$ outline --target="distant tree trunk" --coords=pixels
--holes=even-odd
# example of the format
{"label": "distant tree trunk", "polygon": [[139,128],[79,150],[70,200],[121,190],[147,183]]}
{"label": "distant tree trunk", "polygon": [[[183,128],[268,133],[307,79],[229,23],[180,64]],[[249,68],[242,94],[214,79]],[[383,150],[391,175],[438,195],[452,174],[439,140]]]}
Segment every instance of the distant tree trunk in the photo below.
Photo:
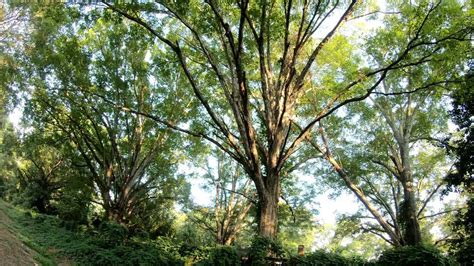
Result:
{"label": "distant tree trunk", "polygon": [[223,153],[218,150],[217,155],[217,178],[212,180],[215,187],[215,199],[214,218],[215,227],[209,226],[204,226],[215,235],[216,243],[223,245],[232,245],[243,227],[246,223],[245,219],[250,209],[254,204],[256,200],[249,192],[251,180],[246,178],[244,183],[239,183],[244,177],[239,165],[233,164],[231,160],[226,160]]}

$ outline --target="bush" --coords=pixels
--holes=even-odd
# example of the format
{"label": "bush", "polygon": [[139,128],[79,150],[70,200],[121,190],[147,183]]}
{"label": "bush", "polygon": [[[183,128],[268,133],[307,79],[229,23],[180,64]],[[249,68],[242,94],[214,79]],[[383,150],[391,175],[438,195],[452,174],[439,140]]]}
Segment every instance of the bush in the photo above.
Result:
{"label": "bush", "polygon": [[211,248],[206,249],[207,258],[195,264],[197,266],[211,265],[220,266],[236,266],[241,264],[240,256],[239,256],[235,247],[218,245],[218,246]]}
{"label": "bush", "polygon": [[68,191],[62,195],[56,206],[58,212],[58,216],[61,220],[66,221],[75,226],[87,224],[87,218],[89,210],[89,200],[86,196],[81,196],[80,193],[73,193]]}
{"label": "bush", "polygon": [[474,244],[474,238],[471,237],[458,245],[458,249],[459,248],[455,254],[455,256],[458,262],[462,265],[471,265],[474,261],[474,254],[473,250]]}
{"label": "bush", "polygon": [[450,255],[454,256],[461,265],[472,265],[474,261],[474,254],[473,250],[474,242],[474,197],[471,197],[467,203],[467,208],[463,210],[459,210],[456,214],[456,219],[451,222],[451,229],[454,233],[451,238],[447,242],[449,249]]}
{"label": "bush", "polygon": [[112,221],[102,222],[99,228],[98,240],[102,247],[106,247],[105,248],[118,246],[122,244],[128,236],[128,231],[126,227],[122,225]]}
{"label": "bush", "polygon": [[351,265],[349,266],[362,265],[368,265],[369,263],[359,258],[347,258],[337,254],[327,252],[322,250],[319,250],[308,254],[304,256],[293,256],[290,260],[290,265],[298,266],[301,265],[315,265],[342,266]]}
{"label": "bush", "polygon": [[250,256],[250,261],[251,265],[269,265],[269,261],[266,259],[269,257],[280,259],[284,260],[286,256],[285,252],[281,243],[275,240],[269,238],[256,236],[252,242]]}
{"label": "bush", "polygon": [[176,263],[173,265],[179,265],[183,264],[183,259],[181,255],[179,253],[179,245],[178,245],[173,241],[168,238],[164,237],[158,237],[156,240],[152,241],[150,247],[151,247],[159,252],[161,258],[166,258],[171,264],[171,262]]}
{"label": "bush", "polygon": [[404,265],[408,266],[412,265],[420,266],[424,265],[429,266],[437,265],[441,266],[448,265],[457,265],[454,261],[442,255],[439,250],[435,249],[434,247],[424,246],[407,246],[388,250],[383,252],[376,264],[381,266],[386,265]]}

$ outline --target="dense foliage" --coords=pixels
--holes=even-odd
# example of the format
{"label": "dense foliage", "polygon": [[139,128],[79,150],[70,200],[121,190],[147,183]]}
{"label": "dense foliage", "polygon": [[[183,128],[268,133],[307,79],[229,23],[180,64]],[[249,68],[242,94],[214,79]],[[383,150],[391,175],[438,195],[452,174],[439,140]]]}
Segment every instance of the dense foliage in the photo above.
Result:
{"label": "dense foliage", "polygon": [[474,133],[472,116],[474,116],[474,94],[473,90],[474,78],[474,69],[471,64],[468,72],[465,76],[462,85],[451,93],[453,110],[449,111],[453,121],[458,127],[458,136],[452,136],[451,141],[454,142],[450,145],[447,145],[448,151],[454,153],[456,157],[455,167],[457,171],[454,172],[447,176],[447,180],[450,186],[458,187],[472,193],[474,189]]}
{"label": "dense foliage", "polygon": [[455,261],[442,255],[438,250],[432,247],[418,246],[409,246],[390,250],[384,252],[378,260],[377,265],[439,265],[457,265]]}
{"label": "dense foliage", "polygon": [[451,172],[446,178],[448,185],[446,191],[458,190],[465,194],[468,199],[466,208],[458,211],[455,218],[450,224],[454,232],[453,237],[448,241],[451,251],[457,258],[460,263],[468,265],[474,260],[474,255],[472,251],[472,246],[474,243],[474,149],[474,123],[473,125],[474,105],[473,79],[472,64],[466,76],[463,85],[459,88],[452,92],[453,108],[450,112],[451,117],[458,127],[456,135],[451,137],[450,143],[446,145],[447,150],[455,155],[455,171]]}
{"label": "dense foliage", "polygon": [[265,265],[277,262],[294,265],[454,265],[445,255],[453,255],[461,265],[472,261],[473,222],[473,53],[474,14],[471,1],[362,1],[300,0],[175,1],[162,0],[151,2],[136,1],[46,5],[10,2],[0,5],[0,198],[0,219],[4,213],[19,224],[9,227],[40,254],[42,264],[55,264],[58,258],[83,265]]}

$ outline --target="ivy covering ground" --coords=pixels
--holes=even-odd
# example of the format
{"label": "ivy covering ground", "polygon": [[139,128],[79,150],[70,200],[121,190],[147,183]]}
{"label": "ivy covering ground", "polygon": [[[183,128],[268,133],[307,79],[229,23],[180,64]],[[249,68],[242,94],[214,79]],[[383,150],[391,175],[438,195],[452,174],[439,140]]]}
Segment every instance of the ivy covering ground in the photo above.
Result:
{"label": "ivy covering ground", "polygon": [[369,261],[356,257],[349,258],[333,253],[326,252],[321,250],[309,253],[304,256],[289,253],[280,243],[262,238],[255,238],[250,248],[245,249],[229,246],[200,247],[191,252],[185,251],[182,243],[174,242],[171,238],[160,237],[154,240],[144,237],[129,237],[126,229],[120,225],[113,223],[103,223],[97,228],[90,226],[73,226],[53,216],[41,214],[25,209],[20,209],[8,203],[1,201],[0,210],[9,216],[15,223],[14,228],[21,236],[22,241],[40,254],[36,259],[43,265],[55,265],[62,260],[70,261],[78,265],[267,265],[272,261],[266,256],[266,251],[270,250],[277,261],[281,261],[286,265],[451,265],[458,265],[453,261],[442,255],[439,250],[431,247],[407,247],[385,251],[378,261]]}

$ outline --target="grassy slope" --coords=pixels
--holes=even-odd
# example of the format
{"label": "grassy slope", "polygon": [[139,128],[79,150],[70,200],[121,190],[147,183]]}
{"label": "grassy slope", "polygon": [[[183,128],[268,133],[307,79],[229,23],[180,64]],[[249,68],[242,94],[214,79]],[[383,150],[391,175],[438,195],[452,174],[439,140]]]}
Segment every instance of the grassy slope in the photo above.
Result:
{"label": "grassy slope", "polygon": [[[33,260],[42,265],[57,265],[59,260],[55,259],[51,251],[49,251],[43,246],[38,243],[35,238],[30,235],[27,227],[22,223],[25,221],[32,218],[28,212],[18,209],[7,203],[1,200],[0,201],[0,207],[1,225],[9,232],[2,234],[2,240],[6,242],[10,242],[10,246],[7,252],[12,252],[11,256],[23,257],[13,264],[22,265],[32,265],[34,264]],[[26,248],[21,245],[16,244],[17,241],[27,246]]]}
{"label": "grassy slope", "polygon": [[127,239],[121,227],[112,225],[104,226],[100,231],[84,226],[72,229],[67,229],[71,225],[53,216],[38,214],[31,211],[22,209],[0,200],[0,211],[6,214],[12,221],[10,226],[19,239],[38,253],[36,260],[43,265],[69,265],[73,264],[84,265],[158,265],[179,265],[184,262],[170,242],[157,240],[153,241],[136,238]]}

